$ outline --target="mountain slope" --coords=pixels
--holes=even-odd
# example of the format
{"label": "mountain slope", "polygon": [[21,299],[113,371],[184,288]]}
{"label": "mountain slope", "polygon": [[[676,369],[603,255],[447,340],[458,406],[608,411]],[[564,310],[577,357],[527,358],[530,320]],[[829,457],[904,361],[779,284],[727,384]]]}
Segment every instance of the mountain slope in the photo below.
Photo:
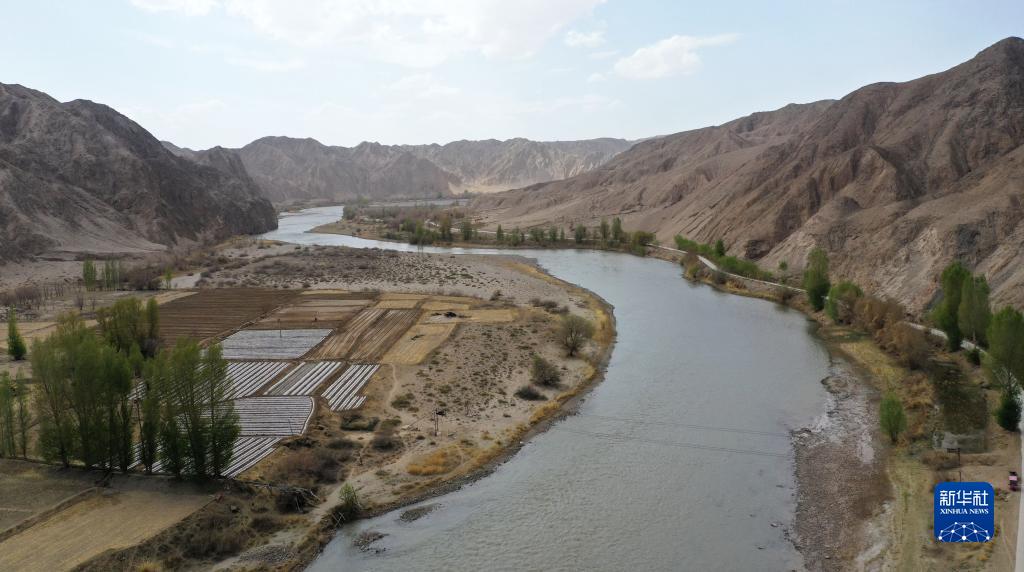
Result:
{"label": "mountain slope", "polygon": [[[276,202],[317,199],[340,201],[363,197],[375,199],[441,197],[465,191],[478,192],[505,190],[539,182],[565,178],[594,169],[629,146],[629,142],[619,139],[602,139],[560,142],[539,142],[522,139],[453,142],[445,145],[411,145],[391,146],[365,142],[353,148],[325,145],[313,139],[298,139],[286,137],[264,137],[236,150],[220,150],[236,153],[246,170],[268,198]],[[179,156],[206,163],[205,156],[214,150],[194,151],[165,142],[166,147]]]}
{"label": "mountain slope", "polygon": [[158,250],[181,243],[221,238],[234,234],[262,232],[276,227],[276,215],[270,203],[261,197],[253,182],[174,156],[143,128],[106,106],[83,100],[61,103],[46,94],[20,86],[0,84],[0,261],[56,252],[121,252]]}
{"label": "mountain slope", "polygon": [[459,190],[482,192],[511,189],[541,182],[563,179],[593,170],[629,147],[631,143],[622,139],[603,138],[579,141],[564,141],[542,142],[516,138],[507,140],[458,141],[442,145],[410,145],[402,147],[420,157],[428,159],[460,179]]}
{"label": "mountain slope", "polygon": [[836,275],[854,279],[880,294],[893,296],[920,310],[932,300],[941,268],[956,257],[989,276],[997,301],[1024,304],[1024,267],[1020,264],[1024,238],[1024,147],[1024,40],[1011,37],[988,48],[969,61],[944,72],[903,83],[877,83],[857,90],[838,101],[789,106],[773,112],[755,114],[720,126],[681,133],[639,143],[598,170],[577,177],[478,199],[474,206],[492,220],[525,225],[554,221],[594,222],[597,218],[622,213],[627,228],[654,230],[664,242],[677,233],[703,241],[724,240],[732,253],[755,259],[772,269],[781,261],[800,267],[808,250],[818,244],[830,253]]}

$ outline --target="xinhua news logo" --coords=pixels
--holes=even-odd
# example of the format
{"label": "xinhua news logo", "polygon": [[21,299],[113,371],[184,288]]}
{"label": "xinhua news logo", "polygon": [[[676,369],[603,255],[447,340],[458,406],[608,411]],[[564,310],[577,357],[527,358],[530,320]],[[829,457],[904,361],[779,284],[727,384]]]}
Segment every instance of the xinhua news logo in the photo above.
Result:
{"label": "xinhua news logo", "polygon": [[987,542],[991,540],[994,529],[994,491],[992,485],[986,482],[946,482],[936,485],[934,496],[934,535],[939,542]]}

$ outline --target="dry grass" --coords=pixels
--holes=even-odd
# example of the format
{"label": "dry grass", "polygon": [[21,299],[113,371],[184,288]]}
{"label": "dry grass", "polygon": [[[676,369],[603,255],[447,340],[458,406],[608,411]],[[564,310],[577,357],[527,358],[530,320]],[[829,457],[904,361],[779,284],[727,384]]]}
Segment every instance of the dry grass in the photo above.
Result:
{"label": "dry grass", "polygon": [[428,355],[449,338],[456,326],[455,324],[417,324],[408,330],[391,348],[383,357],[382,362],[386,363],[410,365],[421,363]]}
{"label": "dry grass", "polygon": [[455,446],[450,446],[423,455],[410,461],[407,467],[407,471],[410,475],[419,476],[427,476],[445,474],[450,472],[459,466],[462,462],[464,458],[461,449]]}

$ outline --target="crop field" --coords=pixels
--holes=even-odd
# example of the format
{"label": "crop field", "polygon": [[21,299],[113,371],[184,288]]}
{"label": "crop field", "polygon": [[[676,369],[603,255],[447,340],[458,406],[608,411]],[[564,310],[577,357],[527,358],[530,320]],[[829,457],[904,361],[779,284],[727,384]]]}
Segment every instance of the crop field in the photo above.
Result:
{"label": "crop field", "polygon": [[313,395],[320,385],[335,375],[345,364],[337,361],[324,361],[322,362],[306,362],[296,368],[275,384],[267,391],[267,395],[303,395],[308,396]]}
{"label": "crop field", "polygon": [[369,300],[339,300],[313,299],[277,310],[256,324],[257,328],[275,329],[306,328],[334,328],[343,324],[371,301]]}
{"label": "crop field", "polygon": [[419,303],[419,300],[409,299],[400,299],[396,300],[380,300],[375,306],[376,308],[389,309],[411,309],[416,308]]}
{"label": "crop field", "polygon": [[450,336],[456,327],[455,323],[446,323],[442,324],[417,324],[411,327],[387,352],[381,360],[384,363],[411,365],[421,363],[427,356]]}
{"label": "crop field", "polygon": [[147,490],[126,490],[110,494],[94,494],[11,537],[0,544],[0,570],[25,572],[32,571],[48,572],[56,570],[69,570],[108,549],[117,549],[137,544],[179,521],[209,502],[209,495]]}
{"label": "crop field", "polygon": [[294,359],[302,356],[322,341],[331,333],[331,329],[297,329],[293,330],[244,330],[234,333],[222,342],[224,357],[228,359]]}
{"label": "crop field", "polygon": [[349,354],[349,358],[354,361],[364,362],[379,361],[382,356],[395,342],[398,338],[416,322],[419,316],[419,310],[387,310],[384,315],[374,322],[372,326],[364,331],[357,345]]}
{"label": "crop field", "polygon": [[366,399],[357,394],[379,368],[377,364],[353,364],[333,383],[324,391],[323,395],[332,410],[339,411],[358,408]]}
{"label": "crop field", "polygon": [[501,323],[514,321],[516,317],[516,310],[509,308],[502,308],[498,309],[481,309],[455,310],[458,316],[449,317],[439,313],[427,317],[426,322],[431,323]]}
{"label": "crop field", "polygon": [[166,345],[171,345],[179,337],[190,336],[200,340],[215,337],[259,319],[297,296],[297,292],[286,290],[256,289],[247,288],[234,288],[230,289],[203,289],[192,295],[178,298],[160,306],[160,334]]}
{"label": "crop field", "polygon": [[388,311],[381,309],[369,308],[363,310],[348,322],[341,331],[330,336],[310,357],[319,359],[333,359],[344,358],[357,342],[365,330]]}
{"label": "crop field", "polygon": [[282,437],[240,437],[235,442],[232,460],[224,472],[224,476],[234,477],[249,469],[257,463],[271,454]]}
{"label": "crop field", "polygon": [[238,399],[234,401],[234,409],[238,415],[241,428],[240,437],[268,436],[285,437],[304,434],[313,413],[314,403],[312,398],[307,396],[264,396]]}
{"label": "crop field", "polygon": [[423,302],[421,308],[426,311],[455,311],[466,310],[471,307],[469,303],[442,301],[432,301]]}
{"label": "crop field", "polygon": [[286,362],[262,361],[249,361],[245,362],[228,362],[228,377],[230,381],[231,387],[226,396],[229,399],[248,397],[256,393],[261,388],[293,365]]}

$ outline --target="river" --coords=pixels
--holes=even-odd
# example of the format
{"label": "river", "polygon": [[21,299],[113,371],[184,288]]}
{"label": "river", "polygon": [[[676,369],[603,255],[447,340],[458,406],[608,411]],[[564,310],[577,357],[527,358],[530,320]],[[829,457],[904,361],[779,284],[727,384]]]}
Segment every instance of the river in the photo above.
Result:
{"label": "river", "polygon": [[[492,474],[457,491],[420,504],[437,504],[439,508],[412,523],[399,520],[400,510],[344,527],[310,568],[315,571],[644,570],[786,570],[803,568],[800,556],[786,537],[796,506],[791,430],[809,425],[824,411],[827,394],[819,381],[828,375],[829,355],[802,314],[765,301],[730,295],[682,279],[677,264],[608,251],[516,250],[515,254],[535,259],[549,273],[595,292],[613,305],[619,334],[604,380],[587,397],[579,411],[538,436]],[[305,231],[341,217],[341,207],[323,207],[281,216],[279,229],[264,237],[302,244],[418,250],[408,245]],[[362,551],[353,545],[352,538],[369,529],[387,535],[372,546],[383,551]],[[422,250],[444,253],[509,253],[495,250],[430,247]]]}

